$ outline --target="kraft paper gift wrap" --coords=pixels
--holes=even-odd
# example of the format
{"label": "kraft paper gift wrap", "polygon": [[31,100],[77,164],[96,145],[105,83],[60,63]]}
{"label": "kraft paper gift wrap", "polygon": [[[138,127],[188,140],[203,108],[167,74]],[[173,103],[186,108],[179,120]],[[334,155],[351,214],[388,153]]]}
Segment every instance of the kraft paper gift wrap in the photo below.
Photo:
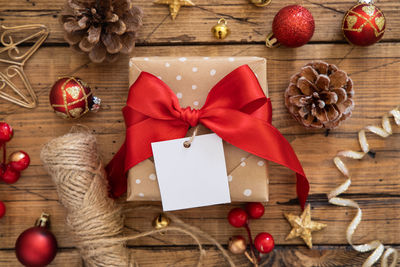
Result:
{"label": "kraft paper gift wrap", "polygon": [[[266,59],[255,57],[184,57],[178,58],[164,57],[141,58],[131,58],[129,64],[129,80],[130,86],[134,83],[142,71],[152,73],[168,85],[176,94],[182,107],[190,106],[196,109],[201,108],[205,101],[209,92],[215,84],[239,66],[247,64],[255,74],[263,90],[268,98],[268,90],[266,72]],[[265,160],[224,142],[224,148],[231,200],[239,202],[268,201],[268,165]],[[130,169],[128,173],[128,184],[127,201],[133,201],[145,200],[156,201],[161,200],[153,158],[149,158]],[[210,133],[204,126],[200,125],[198,135]],[[193,131],[189,131],[187,136],[191,135]]]}

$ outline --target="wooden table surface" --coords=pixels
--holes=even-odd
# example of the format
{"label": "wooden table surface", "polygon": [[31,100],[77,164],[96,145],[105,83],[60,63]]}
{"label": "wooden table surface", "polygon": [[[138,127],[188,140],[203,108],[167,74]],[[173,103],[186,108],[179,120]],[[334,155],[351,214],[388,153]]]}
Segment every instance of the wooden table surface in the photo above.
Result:
{"label": "wooden table surface", "polygon": [[[341,21],[344,14],[356,1],[350,0],[325,1],[321,0],[291,1],[287,0],[273,1],[268,8],[256,8],[245,0],[194,0],[196,7],[183,7],[175,21],[170,20],[168,7],[155,5],[149,0],[137,0],[136,4],[142,7],[145,15],[133,56],[259,56],[268,59],[268,82],[274,110],[273,124],[285,135],[296,151],[310,180],[311,188],[309,202],[312,206],[312,219],[328,224],[328,228],[313,234],[314,249],[308,250],[300,239],[284,241],[291,228],[283,216],[283,212],[301,213],[296,201],[294,173],[283,167],[271,163],[270,198],[264,217],[251,223],[254,234],[265,230],[273,235],[277,245],[274,251],[264,257],[262,266],[360,266],[368,254],[355,253],[347,244],[344,232],[355,214],[355,209],[334,206],[328,203],[326,194],[344,180],[332,163],[332,158],[340,149],[359,149],[356,132],[365,125],[378,124],[383,114],[400,103],[400,3],[396,0],[382,0],[377,4],[387,16],[387,29],[383,40],[378,44],[365,48],[352,47],[345,42],[341,33]],[[0,266],[20,266],[15,257],[14,246],[16,238],[22,231],[31,226],[43,210],[51,213],[52,227],[59,244],[59,253],[51,266],[84,266],[65,223],[65,210],[58,200],[54,185],[42,166],[39,155],[42,144],[67,132],[74,123],[63,120],[53,114],[48,102],[49,88],[58,76],[76,74],[96,88],[96,94],[103,99],[103,109],[78,121],[92,128],[97,137],[104,162],[108,162],[124,140],[124,126],[121,110],[125,103],[128,90],[128,55],[112,64],[90,65],[86,57],[78,55],[66,45],[58,19],[64,0],[0,0],[0,19],[2,24],[10,26],[41,22],[49,27],[50,35],[43,46],[27,63],[26,72],[39,98],[39,106],[31,111],[0,100],[0,119],[14,126],[15,134],[8,147],[9,151],[23,149],[31,155],[32,163],[17,183],[12,185],[0,184],[0,199],[7,205],[7,214],[0,222]],[[395,128],[393,136],[387,139],[369,136],[370,144],[376,154],[375,158],[367,157],[360,161],[348,161],[354,182],[345,196],[358,202],[363,210],[363,220],[354,236],[356,244],[379,238],[385,244],[400,248],[400,153],[399,130]],[[336,64],[350,74],[355,84],[355,109],[352,118],[328,134],[322,130],[306,130],[291,118],[284,106],[283,93],[288,84],[289,77],[305,64],[317,58]],[[270,30],[273,18],[279,9],[295,2],[300,3],[311,11],[316,21],[315,34],[308,45],[295,49],[267,49],[263,43]],[[143,238],[129,244],[141,266],[194,266],[198,252],[192,240],[179,234]],[[206,231],[224,245],[233,234],[244,234],[242,230],[231,228],[225,219],[229,209],[242,205],[237,203],[175,212],[185,221]],[[133,232],[150,230],[155,212],[128,213],[126,227]],[[216,41],[209,31],[221,16],[227,19],[232,33],[225,41]],[[207,246],[208,255],[206,266],[225,266],[223,259],[213,246]],[[250,266],[243,256],[235,256],[237,266]],[[124,203],[127,207],[144,203]]]}

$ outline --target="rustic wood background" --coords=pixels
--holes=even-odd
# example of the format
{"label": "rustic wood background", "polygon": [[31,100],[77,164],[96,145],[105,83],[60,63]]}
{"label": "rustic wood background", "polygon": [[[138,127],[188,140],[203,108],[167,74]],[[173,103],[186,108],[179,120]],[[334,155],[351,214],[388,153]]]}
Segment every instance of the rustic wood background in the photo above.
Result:
{"label": "rustic wood background", "polygon": [[[380,43],[368,48],[360,48],[349,46],[341,35],[341,21],[344,14],[356,1],[352,0],[325,1],[319,0],[290,1],[286,0],[275,1],[267,8],[256,8],[245,0],[194,0],[197,6],[182,8],[176,20],[171,21],[167,7],[154,5],[151,0],[138,0],[136,4],[144,9],[144,21],[133,56],[257,56],[267,58],[270,94],[274,109],[274,124],[292,144],[302,162],[311,184],[310,199],[313,219],[328,224],[327,229],[313,234],[314,249],[308,250],[300,239],[284,241],[291,228],[283,216],[283,212],[301,213],[296,200],[293,172],[271,163],[270,199],[264,217],[250,223],[254,233],[266,231],[273,235],[277,245],[275,250],[263,258],[262,266],[360,266],[368,255],[354,252],[346,243],[345,230],[356,212],[352,209],[333,206],[327,202],[326,194],[344,180],[333,165],[332,158],[339,149],[358,149],[357,131],[367,124],[379,124],[381,115],[400,103],[400,3],[396,0],[380,0],[377,4],[385,13],[388,25],[384,38]],[[26,72],[39,97],[39,106],[31,111],[0,100],[0,119],[14,126],[15,135],[8,147],[10,151],[22,149],[31,154],[32,164],[15,185],[0,184],[0,198],[7,206],[7,214],[0,222],[0,266],[20,266],[14,255],[15,240],[22,231],[31,226],[43,210],[52,215],[52,229],[58,239],[60,250],[52,266],[84,266],[65,225],[65,211],[59,202],[55,188],[42,166],[39,157],[41,146],[51,139],[67,132],[74,123],[63,120],[53,114],[48,102],[49,88],[58,76],[69,74],[78,75],[94,87],[104,103],[102,111],[82,118],[79,122],[92,128],[98,139],[103,158],[106,163],[123,142],[124,126],[121,109],[124,105],[128,89],[128,56],[112,64],[88,64],[88,60],[69,49],[63,38],[62,30],[57,21],[64,0],[0,0],[0,20],[2,24],[10,26],[41,22],[50,28],[50,35],[44,45],[27,63]],[[358,202],[363,210],[363,220],[354,237],[356,244],[378,238],[385,244],[400,248],[400,158],[399,130],[395,129],[394,135],[385,140],[370,135],[369,140],[376,154],[375,158],[367,157],[361,161],[350,161],[349,167],[353,176],[353,184],[345,196]],[[353,117],[327,135],[323,130],[310,131],[299,126],[289,115],[284,107],[283,96],[289,77],[305,64],[314,59],[321,59],[338,65],[349,73],[354,81],[356,107]],[[309,45],[296,49],[267,49],[263,44],[265,36],[269,33],[274,15],[280,8],[296,2],[303,5],[311,11],[316,21],[315,35]],[[178,234],[145,238],[129,244],[141,266],[193,266],[198,252],[191,239]],[[230,227],[226,219],[229,209],[242,204],[232,204],[175,212],[184,220],[203,229],[225,244],[231,235],[244,234],[242,230]],[[146,211],[139,214],[127,214],[126,227],[133,232],[150,230],[154,213]],[[221,16],[227,19],[232,33],[225,41],[216,41],[209,31]],[[208,246],[207,266],[222,266],[226,264],[213,246]],[[236,256],[237,266],[249,266],[243,256]],[[124,203],[127,207],[143,203]]]}

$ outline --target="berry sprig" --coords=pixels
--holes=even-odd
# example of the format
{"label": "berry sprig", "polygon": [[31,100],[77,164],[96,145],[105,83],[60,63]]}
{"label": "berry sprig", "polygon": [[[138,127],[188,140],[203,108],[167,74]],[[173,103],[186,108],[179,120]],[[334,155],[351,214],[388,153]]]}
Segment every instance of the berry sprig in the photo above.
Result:
{"label": "berry sprig", "polygon": [[[262,217],[265,211],[265,209],[262,203],[256,202],[246,204],[245,209],[239,208],[235,208],[230,211],[228,215],[228,220],[231,225],[238,228],[243,227],[246,229],[248,235],[250,254],[247,251],[247,246],[246,239],[242,236],[234,236],[229,239],[228,247],[230,251],[234,254],[244,254],[252,262],[254,266],[258,266],[260,259],[260,253],[268,253],[272,251],[274,247],[274,241],[273,237],[269,233],[263,232],[258,234],[255,238],[253,243],[251,232],[249,225],[249,219],[258,219]],[[255,252],[254,247],[256,250]]]}
{"label": "berry sprig", "polygon": [[[13,131],[12,127],[8,124],[4,122],[0,122],[0,149],[3,148],[3,161],[0,165],[0,180],[8,184],[12,184],[18,181],[20,177],[20,172],[24,170],[29,166],[30,162],[30,157],[26,152],[22,151],[18,151],[14,152],[10,155],[8,164],[6,161],[7,157],[6,148],[6,143],[12,139],[13,135]],[[3,202],[0,200],[0,219],[5,215],[6,208]]]}

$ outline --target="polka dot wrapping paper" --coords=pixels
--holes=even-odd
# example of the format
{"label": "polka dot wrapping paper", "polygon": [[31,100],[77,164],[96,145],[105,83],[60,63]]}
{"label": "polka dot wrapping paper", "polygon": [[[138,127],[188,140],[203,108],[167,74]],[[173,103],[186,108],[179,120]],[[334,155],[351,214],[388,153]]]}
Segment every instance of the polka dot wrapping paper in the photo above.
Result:
{"label": "polka dot wrapping paper", "polygon": [[[247,64],[255,74],[263,90],[268,98],[268,90],[266,72],[266,59],[257,57],[180,57],[176,58],[168,57],[141,57],[139,58],[131,58],[129,62],[129,80],[130,84],[134,83],[142,71],[152,73],[168,85],[176,94],[182,107],[190,106],[195,109],[201,108],[205,101],[209,92],[216,83],[239,66]],[[232,201],[241,202],[268,201],[268,165],[265,160],[224,142],[224,148],[230,192]],[[157,201],[161,200],[153,158],[149,158],[135,166],[128,172],[128,184],[127,201]],[[206,134],[211,132],[200,124],[198,134]],[[187,136],[191,136],[193,131],[189,131]]]}

